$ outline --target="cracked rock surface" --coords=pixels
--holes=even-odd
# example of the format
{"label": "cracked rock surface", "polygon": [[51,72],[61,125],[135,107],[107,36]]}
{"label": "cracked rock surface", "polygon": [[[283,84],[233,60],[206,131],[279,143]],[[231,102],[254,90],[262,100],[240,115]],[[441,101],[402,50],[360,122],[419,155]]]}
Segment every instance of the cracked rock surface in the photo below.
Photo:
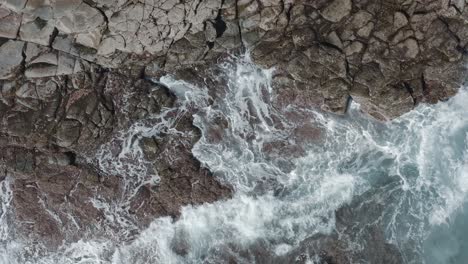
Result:
{"label": "cracked rock surface", "polygon": [[[18,54],[25,42],[48,47],[48,53],[57,54],[36,60],[39,67],[25,67],[25,75],[30,78],[71,74],[81,70],[73,61],[92,63],[108,69],[128,68],[135,74],[143,71],[151,78],[159,72],[212,63],[229,52],[250,51],[253,62],[266,67],[277,67],[279,87],[292,94],[303,87],[317,99],[311,106],[338,113],[344,113],[350,98],[360,103],[365,111],[379,120],[392,119],[410,110],[419,102],[434,102],[447,99],[455,93],[462,82],[468,39],[466,1],[433,0],[429,1],[407,0],[376,1],[364,0],[305,1],[297,0],[205,0],[125,1],[117,0],[95,1],[66,0],[56,1],[0,1],[0,37],[5,38],[0,52],[6,59],[0,62],[0,79],[13,78],[13,73],[21,64]],[[296,100],[289,97],[291,104]]]}
{"label": "cracked rock surface", "polygon": [[[161,111],[162,107],[172,107],[176,99],[164,88],[155,88],[150,82],[95,69],[86,69],[88,71],[69,75],[35,78],[24,77],[2,82],[0,109],[1,128],[0,133],[0,180],[10,179],[13,192],[12,202],[14,209],[14,228],[29,239],[38,240],[50,246],[59,246],[62,241],[75,241],[81,238],[79,230],[93,235],[100,234],[119,233],[123,227],[138,230],[145,227],[154,218],[160,216],[178,217],[180,206],[215,201],[230,195],[230,189],[215,181],[209,171],[200,167],[199,162],[192,157],[191,148],[198,139],[198,130],[191,124],[191,115],[182,116],[177,130],[189,132],[183,135],[159,135],[158,139],[144,138],[142,143],[147,159],[155,162],[153,168],[161,179],[157,185],[140,183],[134,194],[129,195],[126,186],[126,170],[104,172],[100,166],[99,150],[112,138],[133,124]],[[121,204],[123,213],[127,218],[125,224],[118,222],[109,222],[108,209],[98,206],[102,204],[114,204],[124,197],[126,201]],[[120,234],[120,239],[128,239],[132,234]],[[111,141],[111,148],[121,146]],[[111,151],[109,159],[117,159]],[[177,162],[173,161],[177,154]]]}
{"label": "cracked rock surface", "polygon": [[[64,226],[71,230],[87,227],[98,232],[107,233],[98,227],[105,219],[106,210],[92,204],[92,198],[108,201],[117,199],[125,193],[123,175],[102,173],[94,161],[86,159],[119,132],[144,119],[174,105],[176,98],[163,88],[147,80],[177,71],[182,76],[196,65],[208,67],[227,54],[249,52],[253,62],[265,68],[276,67],[273,84],[278,97],[274,104],[281,108],[291,104],[344,114],[350,99],[359,103],[364,112],[382,121],[391,120],[411,110],[419,103],[435,103],[453,96],[464,81],[468,48],[468,0],[315,0],[105,0],[101,1],[63,0],[36,1],[30,0],[0,0],[0,179],[12,178],[15,194],[12,201],[16,209],[13,217],[22,233],[34,239],[48,238],[48,243],[57,246],[61,240],[76,240],[76,232],[64,233],[57,227]],[[146,225],[156,216],[178,216],[180,206],[213,201],[229,197],[232,190],[218,182],[192,157],[191,150],[200,133],[192,124],[189,112],[181,120],[180,129],[188,133],[180,136],[164,135],[160,138],[149,137],[140,140],[144,154],[156,163],[149,166],[162,177],[156,192],[151,185],[142,185],[123,209],[134,217],[126,220],[137,229]],[[180,158],[176,164],[171,159],[175,154]]]}

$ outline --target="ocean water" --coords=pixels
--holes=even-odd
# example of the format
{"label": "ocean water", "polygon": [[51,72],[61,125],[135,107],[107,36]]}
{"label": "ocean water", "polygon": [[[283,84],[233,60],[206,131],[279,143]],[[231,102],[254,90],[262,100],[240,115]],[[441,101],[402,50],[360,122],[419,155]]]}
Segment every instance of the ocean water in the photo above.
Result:
{"label": "ocean water", "polygon": [[[404,263],[468,263],[468,211],[468,90],[462,87],[458,94],[449,100],[435,105],[419,105],[416,109],[389,123],[380,123],[369,118],[359,110],[359,104],[351,103],[347,116],[341,117],[311,109],[301,109],[296,106],[278,107],[275,103],[278,98],[270,84],[274,70],[261,70],[244,59],[235,63],[229,62],[219,65],[228,80],[227,85],[217,98],[210,98],[207,87],[200,87],[166,76],[159,81],[168,87],[178,98],[177,111],[181,114],[195,107],[194,124],[202,131],[202,137],[192,150],[195,157],[221,181],[232,186],[234,190],[233,199],[197,206],[182,207],[181,217],[176,221],[166,217],[156,219],[133,240],[123,243],[98,238],[64,245],[57,251],[34,256],[26,253],[27,241],[16,241],[7,235],[8,225],[0,214],[0,263],[227,263],[231,260],[237,263],[264,263],[261,259],[281,258],[300,248],[301,242],[317,234],[331,234],[337,231],[336,210],[344,206],[350,207],[356,215],[349,224],[353,234],[340,237],[348,242],[350,252],[362,252],[366,250],[363,233],[371,226],[381,230],[385,241],[393,245],[401,255]],[[116,210],[133,195],[138,187],[150,181],[157,185],[158,174],[141,177],[148,174],[145,160],[134,136],[157,136],[160,132],[174,133],[174,122],[165,116],[172,109],[167,109],[149,122],[138,123],[122,133],[115,142],[124,146],[119,159],[111,158],[105,145],[97,155],[100,168],[112,172],[127,172],[127,192],[113,206],[94,200],[94,206],[108,210],[109,218],[118,219],[123,212]],[[11,192],[7,178],[0,187],[1,213],[9,211]],[[318,256],[306,252],[307,263],[318,263]],[[138,161],[130,166],[124,163],[132,159]],[[368,263],[365,259],[353,263]]]}

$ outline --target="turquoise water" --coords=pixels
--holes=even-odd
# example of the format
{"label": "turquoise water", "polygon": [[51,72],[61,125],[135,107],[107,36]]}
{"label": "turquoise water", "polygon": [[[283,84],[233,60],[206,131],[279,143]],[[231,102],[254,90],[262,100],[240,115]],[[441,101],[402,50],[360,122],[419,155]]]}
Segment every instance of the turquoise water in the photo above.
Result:
{"label": "turquoise water", "polygon": [[468,203],[465,203],[463,207],[453,215],[449,223],[434,227],[424,244],[425,253],[425,260],[427,264],[452,264],[467,263],[468,259]]}

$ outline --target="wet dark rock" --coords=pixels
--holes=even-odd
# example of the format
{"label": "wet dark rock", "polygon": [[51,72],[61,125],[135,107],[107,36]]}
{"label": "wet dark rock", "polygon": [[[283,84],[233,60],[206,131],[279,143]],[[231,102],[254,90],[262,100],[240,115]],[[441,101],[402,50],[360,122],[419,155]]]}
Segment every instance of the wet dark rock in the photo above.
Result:
{"label": "wet dark rock", "polygon": [[[102,146],[137,122],[158,122],[151,119],[175,105],[177,98],[165,88],[147,80],[104,70],[98,67],[90,66],[86,71],[70,75],[34,78],[19,76],[15,79],[1,83],[1,99],[2,105],[0,135],[0,162],[5,173],[1,180],[10,179],[13,192],[12,202],[14,210],[10,216],[18,235],[34,241],[42,241],[46,246],[57,247],[62,243],[99,235],[104,237],[113,234],[123,240],[131,238],[120,223],[113,222],[108,218],[109,210],[99,204],[115,205],[126,193],[125,172],[111,173],[100,170],[95,161],[96,155]],[[181,206],[213,202],[230,196],[231,190],[218,182],[208,170],[201,167],[190,151],[201,134],[192,124],[191,113],[187,113],[177,124],[176,129],[180,131],[180,136],[159,134],[157,138],[143,138],[139,143],[145,154],[145,159],[151,163],[151,168],[161,179],[156,185],[149,183],[138,187],[134,196],[128,198],[128,205],[124,203],[121,211],[131,229],[144,228],[158,216],[179,216]],[[121,145],[117,144],[114,155],[119,153]]]}
{"label": "wet dark rock", "polygon": [[210,172],[210,171],[200,165],[199,161],[194,158],[191,152],[193,144],[197,142],[199,138],[199,133],[192,123],[191,118],[187,116],[187,120],[180,120],[178,128],[179,131],[191,132],[185,135],[174,135],[164,134],[151,138],[143,138],[141,142],[141,146],[147,158],[153,163],[153,167],[160,179],[160,181],[154,186],[143,186],[139,191],[132,203],[131,207],[139,220],[147,224],[154,220],[154,216],[164,216],[169,215],[175,217],[179,217],[181,205],[198,204],[208,202],[214,202],[219,199],[229,198],[231,194],[231,189],[219,183]]}
{"label": "wet dark rock", "polygon": [[14,221],[14,227],[17,231],[18,236],[34,240],[39,240],[47,246],[59,246],[63,240],[77,240],[94,232],[105,233],[100,227],[100,223],[104,218],[103,212],[93,206],[91,198],[98,193],[110,200],[113,197],[109,195],[118,191],[117,185],[111,187],[103,185],[96,174],[88,169],[76,166],[68,153],[54,153],[52,149],[47,153],[43,153],[21,147],[3,147],[0,159],[7,164],[6,176],[14,179],[12,186],[13,193],[12,202],[15,209],[14,214],[10,216]]}

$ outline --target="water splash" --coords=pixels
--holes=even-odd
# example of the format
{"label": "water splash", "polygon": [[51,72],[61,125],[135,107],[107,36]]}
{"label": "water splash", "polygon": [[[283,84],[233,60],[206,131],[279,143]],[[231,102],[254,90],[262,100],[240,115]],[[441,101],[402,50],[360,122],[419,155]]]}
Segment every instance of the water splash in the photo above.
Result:
{"label": "water splash", "polygon": [[[309,109],[300,109],[294,106],[282,108],[275,106],[276,96],[271,85],[273,70],[261,70],[246,61],[221,64],[228,81],[224,91],[209,105],[208,89],[165,77],[161,81],[185,103],[178,105],[178,113],[184,113],[195,106],[198,110],[193,122],[202,132],[202,137],[193,149],[193,154],[222,181],[233,186],[236,195],[230,200],[182,208],[181,217],[176,222],[167,217],[157,219],[131,242],[117,245],[111,241],[89,240],[66,245],[57,252],[35,259],[35,263],[218,263],[230,257],[241,263],[252,263],[252,254],[282,256],[296,248],[307,238],[315,234],[333,232],[336,227],[335,211],[345,205],[352,206],[363,214],[356,225],[356,235],[347,237],[353,251],[365,250],[360,232],[370,225],[383,229],[386,240],[395,245],[403,256],[405,263],[421,263],[428,248],[424,243],[439,225],[452,223],[465,202],[468,189],[468,91],[462,88],[458,95],[446,102],[431,106],[424,105],[390,123],[383,124],[367,118],[354,102],[346,117],[339,117]],[[129,181],[128,190],[122,198],[122,203],[132,196],[132,190],[147,181],[147,167],[129,167],[128,164],[144,164],[127,161],[142,161],[142,152],[138,145],[139,136],[156,136],[163,130],[167,133],[180,133],[172,129],[178,115],[168,115],[173,109],[167,109],[153,119],[152,127],[143,122],[134,125],[120,137],[124,147],[117,160],[109,163],[104,148],[100,165],[102,170],[125,172]],[[382,204],[383,209],[377,212],[361,212],[359,208],[371,203]],[[15,263],[13,253],[0,252],[3,258]],[[320,262],[317,255],[308,258],[309,263]]]}

